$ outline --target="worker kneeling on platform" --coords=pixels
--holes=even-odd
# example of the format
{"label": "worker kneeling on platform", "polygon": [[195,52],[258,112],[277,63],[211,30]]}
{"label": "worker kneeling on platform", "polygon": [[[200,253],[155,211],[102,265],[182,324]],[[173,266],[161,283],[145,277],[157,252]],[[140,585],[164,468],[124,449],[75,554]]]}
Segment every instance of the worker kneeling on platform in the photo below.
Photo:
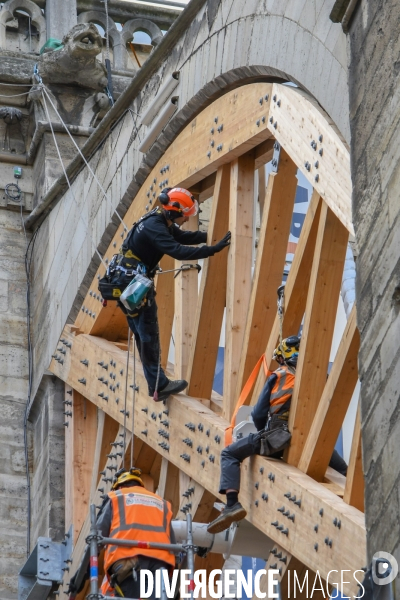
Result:
{"label": "worker kneeling on platform", "polygon": [[[181,188],[165,188],[158,198],[161,206],[143,216],[132,228],[124,242],[121,251],[122,257],[121,268],[128,269],[145,274],[148,278],[153,279],[157,271],[159,261],[166,254],[180,261],[204,259],[218,253],[230,244],[231,236],[229,231],[222,240],[211,246],[191,247],[198,244],[204,244],[207,240],[207,233],[199,231],[181,231],[180,226],[198,213],[198,203],[188,190]],[[183,380],[170,381],[160,365],[160,354],[157,310],[154,287],[151,286],[142,303],[133,310],[128,310],[120,303],[121,308],[127,313],[128,324],[134,335],[148,385],[149,394],[157,401],[166,399],[169,395],[183,391],[187,386],[187,382]]]}
{"label": "worker kneeling on platform", "polygon": [[[228,446],[221,452],[221,469],[220,488],[219,492],[227,495],[227,502],[226,506],[219,516],[207,526],[207,531],[213,535],[226,529],[234,522],[242,520],[248,514],[238,500],[238,495],[240,488],[240,464],[244,459],[256,454],[273,458],[281,458],[284,450],[290,443],[291,435],[288,429],[289,412],[294,385],[300,342],[300,337],[292,336],[283,340],[275,350],[272,358],[279,363],[279,367],[268,377],[263,389],[251,414],[257,433],[252,433]],[[344,475],[347,473],[347,465],[335,449],[330,462],[330,466]]]}
{"label": "worker kneeling on platform", "polygon": [[[176,542],[171,525],[172,513],[170,504],[156,494],[145,489],[141,477],[141,470],[134,468],[117,472],[112,489],[101,510],[97,520],[97,526],[102,536],[122,540],[144,541],[144,547],[146,542],[170,544]],[[104,561],[104,567],[107,578],[102,587],[103,595],[109,586],[115,589],[117,597],[140,598],[140,580],[139,573],[142,568],[154,573],[158,570],[163,568],[171,572],[175,566],[175,555],[166,550],[160,550],[107,545],[105,550]]]}

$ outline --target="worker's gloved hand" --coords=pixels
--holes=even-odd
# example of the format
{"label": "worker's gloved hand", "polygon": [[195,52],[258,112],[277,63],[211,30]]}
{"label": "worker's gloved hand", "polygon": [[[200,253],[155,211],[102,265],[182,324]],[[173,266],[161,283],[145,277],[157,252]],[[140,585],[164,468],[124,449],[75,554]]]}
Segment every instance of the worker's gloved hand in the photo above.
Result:
{"label": "worker's gloved hand", "polygon": [[226,247],[230,245],[231,241],[231,233],[229,230],[226,235],[218,242],[213,247],[216,253],[221,251],[222,250]]}

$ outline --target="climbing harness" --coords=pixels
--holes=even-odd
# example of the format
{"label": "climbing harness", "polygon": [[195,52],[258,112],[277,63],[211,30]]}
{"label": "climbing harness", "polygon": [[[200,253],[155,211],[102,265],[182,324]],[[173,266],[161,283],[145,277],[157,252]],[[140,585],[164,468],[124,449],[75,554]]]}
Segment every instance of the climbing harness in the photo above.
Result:
{"label": "climbing harness", "polygon": [[283,338],[283,329],[284,307],[284,295],[285,285],[281,285],[277,290],[278,299],[277,302],[277,310],[279,321],[279,342],[281,345]]}

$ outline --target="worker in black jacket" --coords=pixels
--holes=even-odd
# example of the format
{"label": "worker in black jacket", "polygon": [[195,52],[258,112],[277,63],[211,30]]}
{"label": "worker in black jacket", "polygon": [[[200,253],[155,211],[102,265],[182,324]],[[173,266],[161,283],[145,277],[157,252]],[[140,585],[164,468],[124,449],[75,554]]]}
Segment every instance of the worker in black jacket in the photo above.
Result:
{"label": "worker in black jacket", "polygon": [[[141,218],[130,231],[122,247],[122,252],[133,268],[140,263],[145,265],[148,277],[154,277],[159,262],[165,254],[182,261],[202,259],[211,256],[230,245],[231,233],[227,233],[223,239],[213,246],[192,247],[207,241],[207,233],[198,231],[181,231],[179,227],[198,212],[198,203],[187,189],[180,188],[166,188],[158,198],[162,206]],[[185,380],[169,380],[160,365],[160,354],[157,309],[153,290],[148,293],[143,305],[127,316],[128,324],[134,335],[148,385],[149,394],[157,401],[166,399],[169,395],[183,391],[188,386]]]}

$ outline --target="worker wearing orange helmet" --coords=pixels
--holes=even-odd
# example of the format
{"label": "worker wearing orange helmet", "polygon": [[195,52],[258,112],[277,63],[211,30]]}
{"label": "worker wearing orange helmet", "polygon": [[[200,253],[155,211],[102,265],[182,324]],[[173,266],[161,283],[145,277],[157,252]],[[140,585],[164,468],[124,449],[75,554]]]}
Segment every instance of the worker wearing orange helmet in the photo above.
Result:
{"label": "worker wearing orange helmet", "polygon": [[[122,249],[125,259],[129,261],[129,267],[134,268],[140,263],[145,265],[147,275],[151,277],[155,275],[158,264],[164,253],[180,261],[203,259],[211,256],[229,246],[232,234],[228,231],[224,238],[212,246],[197,246],[207,241],[207,233],[199,231],[181,231],[180,226],[198,213],[198,203],[189,191],[183,188],[165,188],[158,198],[162,208],[156,208],[142,217],[133,227],[123,244]],[[147,295],[144,305],[127,316],[128,324],[134,335],[148,385],[149,394],[157,401],[164,400],[171,394],[179,393],[188,386],[185,380],[169,380],[160,365],[160,355],[157,310],[153,289]]]}

